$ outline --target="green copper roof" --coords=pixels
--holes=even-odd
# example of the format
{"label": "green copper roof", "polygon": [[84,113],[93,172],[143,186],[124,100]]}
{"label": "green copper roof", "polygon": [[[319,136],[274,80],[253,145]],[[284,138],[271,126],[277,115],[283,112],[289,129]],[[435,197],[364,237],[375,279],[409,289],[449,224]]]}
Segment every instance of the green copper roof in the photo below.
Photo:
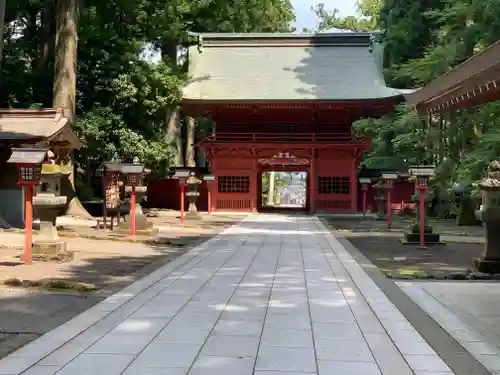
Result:
{"label": "green copper roof", "polygon": [[189,81],[184,90],[183,97],[187,100],[218,101],[239,101],[306,100],[360,100],[388,98],[402,95],[401,91],[386,86],[383,78],[381,66],[381,49],[373,46],[373,37],[367,33],[337,33],[327,34],[198,34],[198,45],[189,47]]}

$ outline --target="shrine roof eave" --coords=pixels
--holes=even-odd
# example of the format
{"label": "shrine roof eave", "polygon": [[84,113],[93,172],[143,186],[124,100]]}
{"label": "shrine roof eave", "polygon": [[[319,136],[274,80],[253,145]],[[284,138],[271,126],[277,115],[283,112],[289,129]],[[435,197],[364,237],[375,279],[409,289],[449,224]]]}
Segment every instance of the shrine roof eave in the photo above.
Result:
{"label": "shrine roof eave", "polygon": [[401,92],[391,96],[382,97],[364,98],[328,99],[267,99],[263,98],[241,99],[221,99],[207,99],[183,98],[180,105],[197,105],[201,106],[208,105],[246,104],[258,105],[275,104],[309,104],[313,105],[318,104],[373,104],[375,105],[381,102],[386,102],[405,98],[404,97],[405,93]]}
{"label": "shrine roof eave", "polygon": [[214,100],[198,99],[182,99],[180,106],[182,112],[187,115],[197,116],[204,112],[209,112],[218,107],[233,105],[264,106],[267,105],[304,105],[316,107],[325,107],[333,105],[339,105],[353,107],[367,107],[392,106],[404,100],[404,94],[403,93],[390,97],[381,98],[361,99],[329,100],[272,100],[254,99],[250,100],[246,99]]}
{"label": "shrine roof eave", "polygon": [[78,138],[71,128],[68,117],[64,116],[62,109],[47,108],[49,109],[0,109],[0,142],[6,144],[36,144],[40,142],[49,142],[62,147],[76,149],[81,148],[82,143]]}
{"label": "shrine roof eave", "polygon": [[487,48],[483,51],[475,55],[442,76],[431,82],[426,86],[412,93],[405,95],[405,99],[421,113],[430,113],[443,112],[455,109],[466,108],[500,99],[500,40]]}
{"label": "shrine roof eave", "polygon": [[275,141],[271,142],[259,141],[218,141],[202,140],[197,144],[206,147],[219,147],[224,148],[231,147],[236,148],[240,147],[247,148],[267,148],[271,149],[276,148],[281,148],[285,146],[292,149],[307,149],[316,148],[322,149],[335,147],[339,147],[351,149],[357,149],[367,151],[371,148],[371,141],[357,142],[342,142],[338,141],[314,142],[315,141],[307,142],[293,142],[281,141],[283,142]]}
{"label": "shrine roof eave", "polygon": [[182,94],[183,104],[200,105],[231,103],[300,102],[354,102],[376,100],[393,100],[406,94],[401,90],[388,87],[384,79],[382,51],[373,33],[282,34],[277,33],[265,34],[202,34],[198,36],[198,44],[188,48],[189,77]]}

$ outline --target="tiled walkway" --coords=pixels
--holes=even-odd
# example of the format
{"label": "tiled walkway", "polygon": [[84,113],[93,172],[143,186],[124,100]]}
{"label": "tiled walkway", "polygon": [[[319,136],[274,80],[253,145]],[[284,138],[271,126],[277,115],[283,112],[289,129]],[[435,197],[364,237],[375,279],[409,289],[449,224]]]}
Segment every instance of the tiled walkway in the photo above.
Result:
{"label": "tiled walkway", "polygon": [[399,282],[398,285],[405,293],[455,339],[478,361],[493,374],[500,375],[500,349],[498,345],[500,341],[500,318],[498,312],[500,308],[500,284],[488,282],[480,283],[448,282]]}
{"label": "tiled walkway", "polygon": [[449,369],[335,238],[313,217],[267,215],[254,215],[187,254],[151,274],[1,361],[0,375],[25,375],[253,375],[349,374],[364,375],[452,375]]}

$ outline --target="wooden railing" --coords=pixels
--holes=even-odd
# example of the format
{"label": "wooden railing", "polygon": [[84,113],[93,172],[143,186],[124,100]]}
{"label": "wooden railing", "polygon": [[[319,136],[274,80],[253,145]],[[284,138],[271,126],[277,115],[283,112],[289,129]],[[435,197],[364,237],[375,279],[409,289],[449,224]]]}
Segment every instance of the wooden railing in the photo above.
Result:
{"label": "wooden railing", "polygon": [[247,142],[251,141],[264,142],[339,142],[362,143],[368,142],[370,141],[368,137],[349,134],[334,134],[300,133],[291,134],[275,133],[233,133],[226,132],[222,133],[218,133],[214,135],[207,136],[203,141],[232,142]]}

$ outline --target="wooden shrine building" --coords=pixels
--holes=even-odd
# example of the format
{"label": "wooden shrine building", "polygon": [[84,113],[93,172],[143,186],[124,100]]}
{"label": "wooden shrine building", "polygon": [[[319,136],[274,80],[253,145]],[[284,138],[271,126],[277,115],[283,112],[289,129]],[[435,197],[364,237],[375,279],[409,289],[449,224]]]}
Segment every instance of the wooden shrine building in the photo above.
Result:
{"label": "wooden shrine building", "polygon": [[7,162],[11,155],[13,147],[32,147],[50,149],[54,152],[57,162],[62,162],[70,152],[81,147],[81,142],[73,132],[68,118],[64,114],[64,110],[52,108],[38,109],[9,109],[1,108],[0,114],[0,228],[19,227],[24,227],[24,186],[18,184],[18,174],[16,165]]}
{"label": "wooden shrine building", "polygon": [[370,139],[352,133],[351,124],[362,117],[379,117],[389,112],[403,97],[403,92],[386,86],[382,72],[382,52],[373,35],[368,33],[336,33],[332,34],[198,34],[198,44],[190,47],[188,51],[190,79],[183,93],[182,113],[195,117],[209,117],[213,123],[212,133],[201,142],[216,181],[212,201],[213,211],[237,211],[254,212],[260,209],[261,174],[266,171],[307,171],[307,197],[306,210],[310,212],[342,213],[358,211],[358,167],[363,155],[370,147]]}
{"label": "wooden shrine building", "polygon": [[432,113],[440,113],[447,112],[459,109],[468,108],[494,101],[500,100],[500,40],[481,52],[476,54],[464,62],[419,90],[405,95],[408,103],[416,107],[417,111],[421,114]]}

